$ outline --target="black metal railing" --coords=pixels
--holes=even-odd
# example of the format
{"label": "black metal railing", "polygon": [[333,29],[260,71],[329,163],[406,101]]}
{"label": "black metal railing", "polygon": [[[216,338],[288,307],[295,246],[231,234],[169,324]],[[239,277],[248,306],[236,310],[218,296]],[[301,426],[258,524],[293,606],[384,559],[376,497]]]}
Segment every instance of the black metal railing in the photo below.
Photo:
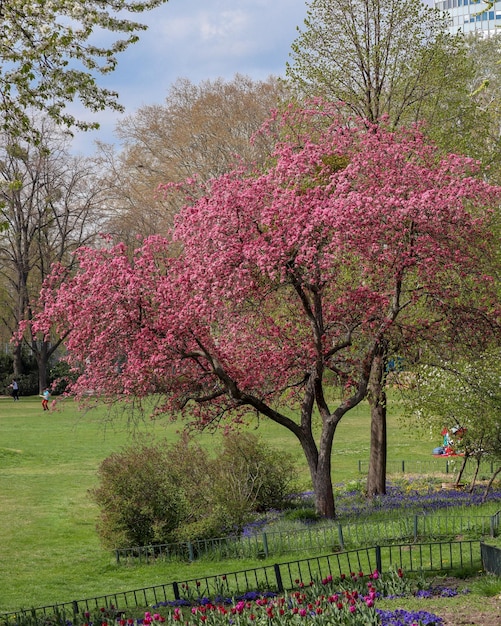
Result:
{"label": "black metal railing", "polygon": [[417,514],[376,521],[342,522],[333,522],[329,525],[324,524],[312,525],[305,528],[283,531],[270,531],[258,533],[248,536],[232,536],[167,544],[162,544],[114,550],[117,563],[146,562],[155,562],[161,559],[191,561],[205,557],[215,558],[221,560],[232,558],[261,558],[278,557],[285,554],[347,550],[379,543],[437,540],[452,540],[458,537],[471,540],[498,536],[499,530],[501,511],[493,515],[476,516],[460,515],[456,512],[439,514]]}
{"label": "black metal railing", "polygon": [[[406,460],[388,459],[386,468],[388,474],[401,474],[409,473],[423,475],[427,475],[431,473],[437,473],[454,474],[458,472],[463,462],[463,457],[457,456],[430,456],[430,458],[423,460]],[[494,473],[496,464],[491,460],[485,460],[480,463],[479,476],[485,475],[490,476]],[[476,472],[476,460],[470,457],[467,461],[463,476],[470,477]],[[358,471],[362,474],[367,474],[369,466],[369,461],[365,460],[358,460]]]}
{"label": "black metal railing", "polygon": [[80,600],[55,604],[3,614],[0,618],[0,623],[11,624],[21,619],[25,622],[31,618],[34,623],[41,619],[57,616],[57,621],[63,623],[79,615],[99,609],[117,608],[121,610],[140,607],[149,608],[170,603],[177,603],[190,598],[212,597],[223,594],[234,598],[250,591],[273,591],[278,593],[297,588],[300,580],[305,583],[315,580],[320,580],[329,576],[336,577],[353,572],[371,573],[376,569],[382,573],[392,568],[401,568],[407,572],[444,572],[454,570],[478,570],[481,566],[480,540],[441,542],[385,545],[338,552],[300,560],[272,564],[245,570],[224,573],[208,577],[179,581]]}

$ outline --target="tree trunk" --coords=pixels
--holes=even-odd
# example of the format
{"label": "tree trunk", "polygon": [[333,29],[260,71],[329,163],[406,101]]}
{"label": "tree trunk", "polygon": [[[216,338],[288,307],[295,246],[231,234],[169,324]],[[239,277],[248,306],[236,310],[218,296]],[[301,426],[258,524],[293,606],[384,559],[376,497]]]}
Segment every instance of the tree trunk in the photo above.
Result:
{"label": "tree trunk", "polygon": [[469,455],[467,451],[465,451],[462,464],[459,472],[457,478],[455,485],[457,486],[460,484],[463,473],[464,473]]}
{"label": "tree trunk", "polygon": [[40,395],[43,391],[48,385],[48,375],[49,347],[47,342],[42,342],[40,347],[33,350],[36,357],[37,363],[38,373],[39,391]]}
{"label": "tree trunk", "polygon": [[325,425],[320,440],[318,449],[311,433],[295,433],[298,437],[307,461],[310,473],[315,499],[315,508],[317,513],[321,516],[325,518],[331,519],[335,518],[335,506],[331,473],[331,464],[332,446],[335,427],[333,423]]}
{"label": "tree trunk", "polygon": [[316,508],[316,512],[324,518],[335,519],[335,505],[333,491],[331,472],[331,448],[325,457],[321,450],[314,483]]}
{"label": "tree trunk", "polygon": [[484,503],[491,488],[494,481],[499,473],[501,473],[501,466],[496,469],[496,470],[491,477],[487,486],[484,494],[482,498],[482,503]]}
{"label": "tree trunk", "polygon": [[17,342],[14,346],[13,351],[13,374],[15,378],[19,378],[22,373],[23,373],[22,369],[22,346],[21,342]]}
{"label": "tree trunk", "polygon": [[481,456],[477,456],[475,460],[476,460],[476,466],[474,474],[472,480],[469,492],[471,493],[469,494],[473,493],[478,476],[480,468],[481,460]]}
{"label": "tree trunk", "polygon": [[367,481],[367,493],[369,497],[386,493],[387,436],[387,402],[385,390],[386,378],[386,363],[387,345],[383,344],[374,359],[369,382],[368,395],[371,417],[370,457]]}

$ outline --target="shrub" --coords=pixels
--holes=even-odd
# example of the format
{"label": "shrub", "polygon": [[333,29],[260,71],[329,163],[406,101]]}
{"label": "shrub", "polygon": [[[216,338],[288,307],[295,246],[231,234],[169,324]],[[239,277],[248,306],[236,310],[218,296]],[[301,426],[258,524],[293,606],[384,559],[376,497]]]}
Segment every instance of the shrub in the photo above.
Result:
{"label": "shrub", "polygon": [[224,530],[227,521],[221,511],[208,511],[205,516],[193,521],[181,524],[177,530],[175,535],[177,541],[182,542],[188,541],[192,542],[200,540],[218,538],[227,534]]}
{"label": "shrub", "polygon": [[13,359],[11,354],[1,352],[0,355],[0,375],[3,379],[7,377],[10,377],[13,370]]}
{"label": "shrub", "polygon": [[119,548],[146,545],[153,543],[168,543],[172,538],[172,533],[187,516],[187,502],[170,474],[167,447],[159,445],[148,445],[143,443],[114,454],[103,461],[98,470],[100,485],[89,493],[100,508],[100,515],[97,527],[103,545],[109,548]]}
{"label": "shrub", "polygon": [[[21,375],[16,377],[19,387],[19,396],[29,396],[38,394],[39,390],[38,375],[35,371],[30,373]],[[11,391],[9,387],[14,376],[10,374],[3,379],[2,384],[2,390],[6,395],[10,395]]]}
{"label": "shrub", "polygon": [[184,433],[176,444],[168,446],[167,458],[168,470],[172,480],[189,505],[183,524],[189,524],[209,515],[213,507],[213,480],[212,463],[206,451],[193,441],[188,434]]}
{"label": "shrub", "polygon": [[320,515],[312,508],[300,508],[298,509],[290,509],[285,511],[283,516],[285,520],[292,521],[299,521],[304,523],[313,522],[317,522],[322,519]]}
{"label": "shrub", "polygon": [[51,368],[49,374],[49,379],[54,385],[52,389],[54,395],[59,395],[64,393],[69,383],[76,380],[77,376],[71,369],[69,365],[64,360],[59,360]]}
{"label": "shrub", "polygon": [[252,433],[233,432],[225,436],[222,451],[214,463],[214,478],[213,497],[221,509],[226,511],[226,518],[236,530],[241,528],[249,518],[251,513],[283,508],[292,485],[295,474],[295,466],[291,456],[283,452],[278,453],[267,446],[262,440]]}
{"label": "shrub", "polygon": [[186,435],[182,436],[178,443],[169,446],[166,442],[136,445],[112,455],[102,463],[98,470],[99,486],[91,491],[91,496],[101,509],[97,529],[102,542],[108,548],[134,547],[156,543],[164,543],[212,538],[239,532],[254,512],[283,507],[294,473],[294,465],[289,455],[272,451],[251,433],[234,433],[225,437],[222,451],[216,458],[212,458]]}
{"label": "shrub", "polygon": [[212,460],[185,437],[171,454],[170,461],[176,463],[171,472],[178,474],[177,478],[191,509],[190,519],[180,525],[176,535],[180,541],[192,541],[224,536],[240,532],[246,523],[252,519],[255,513],[283,508],[295,475],[292,457],[282,452],[278,454],[263,443],[261,439],[252,433],[231,432],[224,437],[222,451]]}

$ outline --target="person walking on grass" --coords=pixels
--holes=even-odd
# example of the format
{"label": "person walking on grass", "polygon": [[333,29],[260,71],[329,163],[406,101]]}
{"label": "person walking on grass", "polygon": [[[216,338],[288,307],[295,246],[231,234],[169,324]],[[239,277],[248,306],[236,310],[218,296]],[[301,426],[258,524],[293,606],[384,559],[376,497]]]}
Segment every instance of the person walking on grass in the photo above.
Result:
{"label": "person walking on grass", "polygon": [[49,406],[50,394],[49,388],[45,388],[41,396],[42,398],[42,407],[44,411],[49,410]]}

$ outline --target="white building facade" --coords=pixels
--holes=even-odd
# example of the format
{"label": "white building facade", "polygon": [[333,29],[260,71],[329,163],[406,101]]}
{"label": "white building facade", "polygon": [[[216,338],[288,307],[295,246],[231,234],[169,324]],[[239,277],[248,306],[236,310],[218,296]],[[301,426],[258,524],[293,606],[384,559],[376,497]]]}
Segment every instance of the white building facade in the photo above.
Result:
{"label": "white building facade", "polygon": [[435,2],[435,7],[443,11],[448,13],[451,19],[450,29],[451,33],[456,33],[460,31],[466,34],[471,33],[480,33],[486,36],[491,36],[496,32],[500,32],[501,24],[501,1],[491,2],[486,2],[483,0],[440,0]]}

